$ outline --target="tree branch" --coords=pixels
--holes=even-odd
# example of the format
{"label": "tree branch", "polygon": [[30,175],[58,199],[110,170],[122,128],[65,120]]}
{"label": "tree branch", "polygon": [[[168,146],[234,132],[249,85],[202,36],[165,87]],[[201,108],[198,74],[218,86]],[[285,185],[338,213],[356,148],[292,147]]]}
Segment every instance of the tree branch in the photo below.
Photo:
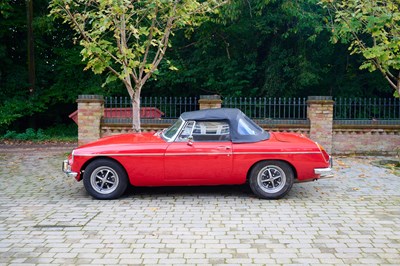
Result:
{"label": "tree branch", "polygon": [[151,41],[153,38],[153,33],[155,25],[157,18],[158,12],[158,8],[156,7],[154,16],[152,20],[152,23],[150,28],[150,32],[147,40],[148,42],[145,50],[144,57],[141,64],[142,64],[139,71],[139,77],[140,79],[143,75],[145,67],[145,63],[147,62],[147,58],[149,53],[149,50],[151,45]]}
{"label": "tree branch", "polygon": [[[391,80],[389,76],[383,73],[382,73],[383,75],[389,83],[391,87],[397,90],[398,89],[396,84]],[[398,79],[397,84],[399,81]]]}
{"label": "tree branch", "polygon": [[[71,19],[73,23],[78,30],[83,39],[89,43],[96,43],[97,45],[97,42],[90,38],[83,29],[82,29],[72,13],[70,12],[69,8],[59,5],[62,10],[64,10]],[[112,73],[118,77],[119,77],[119,73],[113,68],[107,64],[106,68],[112,72]],[[105,52],[112,58],[117,62],[119,62],[119,60],[112,54],[107,51],[105,51],[102,49],[103,52]],[[106,63],[106,59],[105,61],[98,53],[94,52],[93,54],[100,60],[105,63]],[[96,46],[100,47],[99,45]]]}
{"label": "tree branch", "polygon": [[[204,13],[204,5],[200,4],[200,7],[192,12],[188,12],[187,14],[192,15],[200,13],[203,11]],[[224,1],[219,3],[213,6],[213,10],[214,9],[218,8],[230,2],[230,0],[226,0]]]}
{"label": "tree branch", "polygon": [[166,26],[165,25],[164,35],[161,41],[162,45],[162,49],[159,45],[159,49],[158,49],[154,58],[152,62],[152,66],[149,71],[143,78],[142,81],[144,83],[147,81],[157,68],[159,64],[162,60],[166,50],[168,46],[169,38],[175,17],[174,17],[176,13],[176,9],[179,2],[179,0],[175,0],[170,17],[168,18]]}

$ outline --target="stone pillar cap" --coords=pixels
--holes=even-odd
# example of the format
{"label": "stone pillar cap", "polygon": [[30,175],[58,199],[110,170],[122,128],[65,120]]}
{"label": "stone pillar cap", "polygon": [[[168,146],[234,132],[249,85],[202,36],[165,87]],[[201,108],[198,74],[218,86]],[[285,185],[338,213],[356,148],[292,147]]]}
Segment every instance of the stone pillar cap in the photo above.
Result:
{"label": "stone pillar cap", "polygon": [[87,99],[91,100],[89,99],[100,100],[104,100],[104,99],[103,95],[80,95],[79,94],[78,99]]}
{"label": "stone pillar cap", "polygon": [[221,98],[221,96],[219,95],[200,95],[200,99],[211,100],[220,100]]}
{"label": "stone pillar cap", "polygon": [[308,100],[316,101],[320,101],[331,100],[333,99],[332,96],[308,96]]}
{"label": "stone pillar cap", "polygon": [[79,95],[77,101],[75,102],[80,103],[104,103],[104,97],[101,95]]}

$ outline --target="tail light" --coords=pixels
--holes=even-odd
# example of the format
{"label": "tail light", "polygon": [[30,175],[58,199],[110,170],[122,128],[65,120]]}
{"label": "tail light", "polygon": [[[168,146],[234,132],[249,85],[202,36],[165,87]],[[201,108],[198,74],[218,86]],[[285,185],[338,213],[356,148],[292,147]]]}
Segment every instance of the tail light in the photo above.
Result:
{"label": "tail light", "polygon": [[323,146],[317,143],[316,143],[320,150],[326,162],[327,160],[327,163],[330,159],[330,156],[323,147]]}

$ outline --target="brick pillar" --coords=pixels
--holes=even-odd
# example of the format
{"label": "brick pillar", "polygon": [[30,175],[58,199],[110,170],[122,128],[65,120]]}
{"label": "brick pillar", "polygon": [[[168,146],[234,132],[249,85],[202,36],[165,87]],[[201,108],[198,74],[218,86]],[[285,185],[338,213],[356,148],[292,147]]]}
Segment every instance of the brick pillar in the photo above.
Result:
{"label": "brick pillar", "polygon": [[321,144],[328,152],[332,152],[333,136],[333,110],[334,102],[331,96],[309,96],[307,102],[307,115],[310,122],[310,138],[315,141]]}
{"label": "brick pillar", "polygon": [[101,129],[100,127],[101,119],[104,113],[104,100],[103,96],[99,95],[79,95],[77,100],[78,106],[78,144],[80,145],[85,144],[98,139],[101,137]]}
{"label": "brick pillar", "polygon": [[201,95],[199,101],[198,101],[200,106],[199,107],[200,110],[204,109],[217,108],[221,108],[222,101],[220,96],[218,95]]}

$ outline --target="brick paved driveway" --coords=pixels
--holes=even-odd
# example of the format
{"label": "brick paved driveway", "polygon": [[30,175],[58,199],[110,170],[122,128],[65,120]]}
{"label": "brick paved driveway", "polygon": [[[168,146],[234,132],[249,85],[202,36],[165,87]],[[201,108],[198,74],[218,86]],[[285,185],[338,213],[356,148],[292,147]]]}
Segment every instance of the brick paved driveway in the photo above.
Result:
{"label": "brick paved driveway", "polygon": [[326,264],[400,265],[400,177],[369,163],[377,157],[336,158],[335,178],[306,184],[295,184],[293,189],[285,199],[274,201],[256,199],[246,186],[186,188],[131,188],[123,198],[113,201],[99,201],[91,199],[84,191],[82,183],[64,177],[60,170],[62,160],[70,148],[55,148],[15,149],[0,149],[0,178],[1,184],[0,207],[0,265],[100,265],[165,264],[169,265],[190,264],[272,265],[277,264],[310,265]]}

